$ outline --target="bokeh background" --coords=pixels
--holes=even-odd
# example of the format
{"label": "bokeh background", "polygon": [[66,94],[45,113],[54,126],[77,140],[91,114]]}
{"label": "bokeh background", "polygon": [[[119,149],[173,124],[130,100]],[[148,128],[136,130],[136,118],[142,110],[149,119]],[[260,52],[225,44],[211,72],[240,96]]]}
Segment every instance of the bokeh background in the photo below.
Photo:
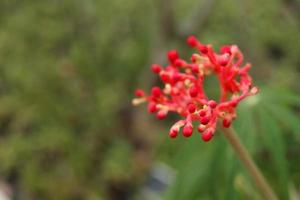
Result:
{"label": "bokeh background", "polygon": [[[185,59],[193,52],[185,44],[186,36],[194,34],[204,43],[212,43],[216,49],[222,44],[237,44],[245,54],[246,61],[251,61],[253,65],[251,72],[261,91],[259,95],[249,98],[240,105],[238,117],[233,124],[245,144],[281,199],[300,199],[300,12],[300,0],[254,0],[250,1],[228,0],[51,0],[36,1],[0,0],[0,199],[41,200],[99,200],[119,200],[134,199],[141,200],[263,199],[248,175],[220,133],[210,143],[204,143],[197,133],[188,139],[178,138],[172,141],[168,136],[168,130],[176,116],[160,122],[146,112],[145,106],[134,107],[130,104],[136,87],[148,89],[159,80],[148,70],[151,63],[166,64],[165,52],[169,49],[177,49]],[[213,81],[208,81],[205,88],[213,97],[218,91]]]}

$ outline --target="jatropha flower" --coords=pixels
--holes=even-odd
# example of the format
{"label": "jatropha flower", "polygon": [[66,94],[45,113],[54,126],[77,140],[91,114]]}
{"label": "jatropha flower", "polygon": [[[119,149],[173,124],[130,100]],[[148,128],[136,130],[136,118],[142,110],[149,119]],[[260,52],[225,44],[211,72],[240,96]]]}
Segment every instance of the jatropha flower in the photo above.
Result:
{"label": "jatropha flower", "polygon": [[[186,61],[181,58],[176,50],[172,50],[167,53],[169,64],[165,67],[155,64],[151,65],[152,72],[158,75],[164,84],[164,89],[157,86],[152,87],[150,95],[146,95],[144,91],[140,89],[135,90],[136,97],[133,101],[134,106],[143,102],[148,102],[148,112],[155,113],[158,119],[164,119],[169,112],[175,112],[183,117],[170,128],[169,136],[174,139],[182,128],[183,136],[188,137],[192,135],[193,131],[193,122],[199,122],[197,129],[202,136],[203,141],[209,141],[214,135],[218,120],[222,120],[223,127],[228,128],[236,117],[236,107],[239,103],[243,99],[258,92],[258,88],[252,86],[252,79],[248,72],[251,66],[250,62],[243,65],[243,54],[236,45],[230,45],[222,46],[219,53],[215,52],[211,45],[205,45],[199,42],[194,36],[190,36],[187,40],[188,45],[199,51],[191,55],[190,61]],[[216,75],[219,81],[220,87],[220,98],[218,102],[210,99],[206,96],[203,86],[204,80],[211,75]]]}

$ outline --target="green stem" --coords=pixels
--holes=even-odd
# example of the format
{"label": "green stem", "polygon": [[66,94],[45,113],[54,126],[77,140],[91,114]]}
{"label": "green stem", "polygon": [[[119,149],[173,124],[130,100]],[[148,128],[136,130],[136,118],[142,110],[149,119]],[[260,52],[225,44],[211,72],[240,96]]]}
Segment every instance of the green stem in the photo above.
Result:
{"label": "green stem", "polygon": [[267,200],[278,200],[278,199],[275,193],[270,186],[263,175],[254,162],[248,151],[247,151],[245,147],[241,142],[241,141],[233,128],[223,128],[222,126],[222,130],[226,139],[227,139],[235,152],[246,168],[253,179],[256,185],[260,190],[262,194],[265,198]]}

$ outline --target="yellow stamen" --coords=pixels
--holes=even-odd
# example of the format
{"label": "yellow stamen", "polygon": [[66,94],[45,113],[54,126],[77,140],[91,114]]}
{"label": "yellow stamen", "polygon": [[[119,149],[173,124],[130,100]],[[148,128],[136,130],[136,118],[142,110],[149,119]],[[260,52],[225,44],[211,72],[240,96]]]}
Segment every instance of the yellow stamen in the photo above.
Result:
{"label": "yellow stamen", "polygon": [[146,98],[135,98],[132,100],[132,104],[135,106],[145,102],[146,100]]}
{"label": "yellow stamen", "polygon": [[166,84],[165,87],[164,91],[166,94],[170,94],[171,92],[171,85],[170,84]]}
{"label": "yellow stamen", "polygon": [[185,86],[189,87],[191,83],[192,82],[188,79],[187,78],[184,82]]}

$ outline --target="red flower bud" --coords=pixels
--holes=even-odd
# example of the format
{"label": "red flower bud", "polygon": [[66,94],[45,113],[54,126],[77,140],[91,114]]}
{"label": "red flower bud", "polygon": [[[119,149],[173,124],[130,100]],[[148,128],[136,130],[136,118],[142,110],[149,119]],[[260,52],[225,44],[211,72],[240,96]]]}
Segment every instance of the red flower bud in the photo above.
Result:
{"label": "red flower bud", "polygon": [[179,55],[177,51],[175,50],[170,50],[167,54],[169,61],[172,63],[177,59],[179,58]]}
{"label": "red flower bud", "polygon": [[235,107],[237,106],[238,102],[239,101],[235,100],[231,102],[230,105],[230,106]]}
{"label": "red flower bud", "polygon": [[181,67],[187,64],[186,63],[186,62],[180,59],[176,59],[174,62],[174,65],[177,67]]}
{"label": "red flower bud", "polygon": [[201,124],[206,125],[209,123],[210,119],[209,117],[205,116],[203,117],[201,117],[200,120]]}
{"label": "red flower bud", "polygon": [[183,136],[188,137],[190,137],[192,135],[193,131],[193,127],[190,125],[186,125],[183,129]]}
{"label": "red flower bud", "polygon": [[217,107],[217,105],[216,101],[212,100],[211,99],[208,103],[209,106],[213,109]]}
{"label": "red flower bud", "polygon": [[174,129],[171,129],[169,133],[169,135],[172,139],[173,138],[177,137],[178,133],[178,130]]}
{"label": "red flower bud", "polygon": [[168,111],[164,110],[160,110],[160,112],[159,110],[156,116],[159,120],[165,119],[167,115]]}
{"label": "red flower bud", "polygon": [[148,105],[148,112],[152,113],[156,112],[157,108],[155,103],[154,102],[150,102]]}
{"label": "red flower bud", "polygon": [[201,109],[199,113],[200,116],[203,117],[207,114],[207,110],[203,109]]}
{"label": "red flower bud", "polygon": [[191,87],[189,91],[190,96],[192,97],[196,97],[198,94],[198,89],[195,87]]}
{"label": "red flower bud", "polygon": [[224,119],[222,125],[223,123],[223,127],[228,128],[229,128],[231,124],[231,120],[227,118]]}
{"label": "red flower bud", "polygon": [[162,75],[161,73],[161,77],[160,75],[162,81],[165,83],[169,83],[170,81],[170,76],[168,74],[164,73]]}
{"label": "red flower bud", "polygon": [[205,131],[206,129],[206,127],[204,125],[200,124],[197,128],[198,132],[201,133]]}
{"label": "red flower bud", "polygon": [[196,109],[196,105],[192,103],[188,105],[188,109],[190,113],[194,113]]}
{"label": "red flower bud", "polygon": [[161,89],[158,87],[153,87],[151,91],[151,94],[155,97],[159,97],[162,93]]}
{"label": "red flower bud", "polygon": [[195,36],[189,36],[187,40],[187,44],[191,46],[192,47],[196,47],[197,46],[199,42],[197,40]]}
{"label": "red flower bud", "polygon": [[229,54],[224,54],[222,55],[218,58],[219,65],[220,64],[222,66],[226,66],[228,64],[229,60]]}
{"label": "red flower bud", "polygon": [[202,140],[206,142],[211,140],[211,139],[213,136],[213,131],[211,129],[207,129],[206,131],[202,133]]}
{"label": "red flower bud", "polygon": [[135,95],[138,97],[142,97],[146,95],[145,94],[144,91],[140,89],[136,89],[135,91]]}
{"label": "red flower bud", "polygon": [[153,73],[157,73],[158,74],[161,70],[161,66],[156,64],[153,64],[151,67],[151,69]]}
{"label": "red flower bud", "polygon": [[207,54],[208,52],[208,50],[207,46],[203,45],[199,45],[199,51],[203,54]]}
{"label": "red flower bud", "polygon": [[197,64],[191,64],[190,67],[193,73],[199,73],[199,68]]}
{"label": "red flower bud", "polygon": [[231,46],[227,45],[226,46],[222,46],[220,50],[221,54],[225,54],[226,53],[231,54]]}
{"label": "red flower bud", "polygon": [[195,63],[199,57],[199,55],[197,54],[193,54],[191,57],[191,62]]}
{"label": "red flower bud", "polygon": [[180,73],[175,72],[172,77],[173,82],[175,83],[181,80],[181,76],[182,77]]}

